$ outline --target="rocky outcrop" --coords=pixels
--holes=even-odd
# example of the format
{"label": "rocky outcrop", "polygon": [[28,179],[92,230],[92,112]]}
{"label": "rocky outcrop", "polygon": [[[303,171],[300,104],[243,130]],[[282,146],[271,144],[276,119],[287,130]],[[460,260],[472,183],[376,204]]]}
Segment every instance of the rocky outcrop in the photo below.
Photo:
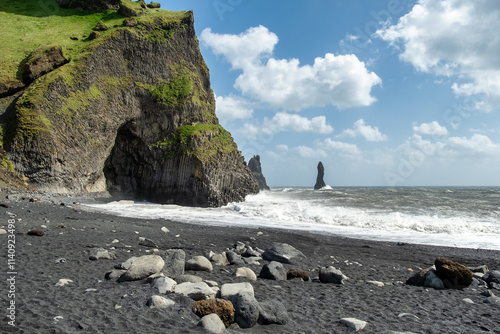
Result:
{"label": "rocky outcrop", "polygon": [[120,5],[121,0],[56,0],[60,7],[65,8],[75,8],[80,9],[86,11],[101,11],[111,9],[118,9]]}
{"label": "rocky outcrop", "polygon": [[[8,132],[4,134],[4,147],[17,172],[40,190],[72,193],[107,191],[116,196],[125,196],[157,202],[210,207],[224,205],[231,201],[242,201],[248,193],[258,193],[258,184],[252,177],[231,135],[219,125],[215,112],[214,96],[211,89],[208,69],[200,53],[194,29],[192,12],[167,12],[163,17],[160,10],[140,7],[144,12],[137,26],[132,28],[116,25],[101,33],[99,38],[88,42],[84,50],[68,63],[36,79],[12,104],[6,119]],[[114,8],[115,1],[92,1],[108,5]],[[124,0],[121,3],[137,7],[137,3]]]}
{"label": "rocky outcrop", "polygon": [[270,190],[266,182],[266,180],[262,172],[262,169],[260,161],[260,157],[261,156],[257,155],[251,158],[248,164],[248,166],[254,178],[258,183],[260,191],[261,190]]}
{"label": "rocky outcrop", "polygon": [[34,51],[31,54],[27,59],[23,69],[23,82],[28,85],[36,79],[51,71],[67,63],[68,61],[64,56],[61,46],[51,46],[41,45]]}
{"label": "rocky outcrop", "polygon": [[324,167],[321,161],[320,161],[317,167],[318,171],[317,179],[316,183],[314,187],[315,190],[318,190],[326,186],[326,185],[324,181]]}

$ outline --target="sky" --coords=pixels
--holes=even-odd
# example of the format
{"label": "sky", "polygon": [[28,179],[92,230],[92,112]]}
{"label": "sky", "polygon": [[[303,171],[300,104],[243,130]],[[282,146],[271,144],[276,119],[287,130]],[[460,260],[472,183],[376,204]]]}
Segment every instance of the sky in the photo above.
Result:
{"label": "sky", "polygon": [[212,88],[216,97],[216,112],[220,122],[233,136],[247,163],[253,155],[260,155],[263,172],[270,187],[295,186],[313,187],[316,181],[317,165],[321,160],[325,168],[325,183],[333,186],[500,186],[500,0],[310,0],[306,1],[292,0],[159,0],[164,10],[193,10],[196,30],[201,52],[210,70]]}

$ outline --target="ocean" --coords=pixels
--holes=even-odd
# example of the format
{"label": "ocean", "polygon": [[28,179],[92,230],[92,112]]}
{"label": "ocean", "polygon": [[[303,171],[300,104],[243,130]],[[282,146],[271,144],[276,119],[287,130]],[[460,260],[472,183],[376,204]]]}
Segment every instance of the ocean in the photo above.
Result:
{"label": "ocean", "polygon": [[320,190],[305,188],[277,188],[247,197],[245,202],[232,203],[220,208],[193,208],[174,205],[161,205],[144,202],[119,201],[102,204],[87,204],[83,206],[88,210],[110,213],[114,215],[150,219],[165,219],[203,225],[236,226],[260,228],[266,227],[356,238],[360,239],[484,249],[500,250],[500,187],[333,187],[328,186]]}

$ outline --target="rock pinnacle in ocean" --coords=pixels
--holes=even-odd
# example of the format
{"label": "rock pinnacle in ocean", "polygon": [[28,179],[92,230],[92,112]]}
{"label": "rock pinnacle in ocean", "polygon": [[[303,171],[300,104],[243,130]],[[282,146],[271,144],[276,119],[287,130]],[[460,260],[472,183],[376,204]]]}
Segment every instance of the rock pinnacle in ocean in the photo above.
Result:
{"label": "rock pinnacle in ocean", "polygon": [[324,181],[324,167],[321,161],[318,164],[317,168],[318,170],[317,180],[315,185],[314,188],[316,190],[320,189],[326,186],[326,185]]}

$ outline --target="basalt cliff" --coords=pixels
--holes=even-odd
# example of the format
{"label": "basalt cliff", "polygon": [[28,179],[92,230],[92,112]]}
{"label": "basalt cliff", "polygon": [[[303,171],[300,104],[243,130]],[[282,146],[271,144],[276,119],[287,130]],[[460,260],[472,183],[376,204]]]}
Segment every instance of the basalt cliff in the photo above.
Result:
{"label": "basalt cliff", "polygon": [[[0,101],[2,129],[3,165],[13,170],[35,188],[46,191],[79,193],[108,191],[113,195],[131,197],[155,202],[208,207],[220,206],[232,201],[242,201],[247,194],[258,192],[258,187],[232,137],[218,122],[208,69],[201,55],[195,33],[193,12],[170,12],[140,1],[116,0],[77,1],[61,0],[48,6],[37,0],[26,0],[42,12],[34,14],[32,8],[23,8],[19,3],[0,5],[0,14],[7,18],[15,16],[38,22],[44,18],[47,29],[72,19],[45,43],[43,28],[39,28],[40,43],[15,44],[25,54],[15,69],[4,68],[0,76],[0,87],[3,97]],[[59,22],[52,18],[59,15]]]}

